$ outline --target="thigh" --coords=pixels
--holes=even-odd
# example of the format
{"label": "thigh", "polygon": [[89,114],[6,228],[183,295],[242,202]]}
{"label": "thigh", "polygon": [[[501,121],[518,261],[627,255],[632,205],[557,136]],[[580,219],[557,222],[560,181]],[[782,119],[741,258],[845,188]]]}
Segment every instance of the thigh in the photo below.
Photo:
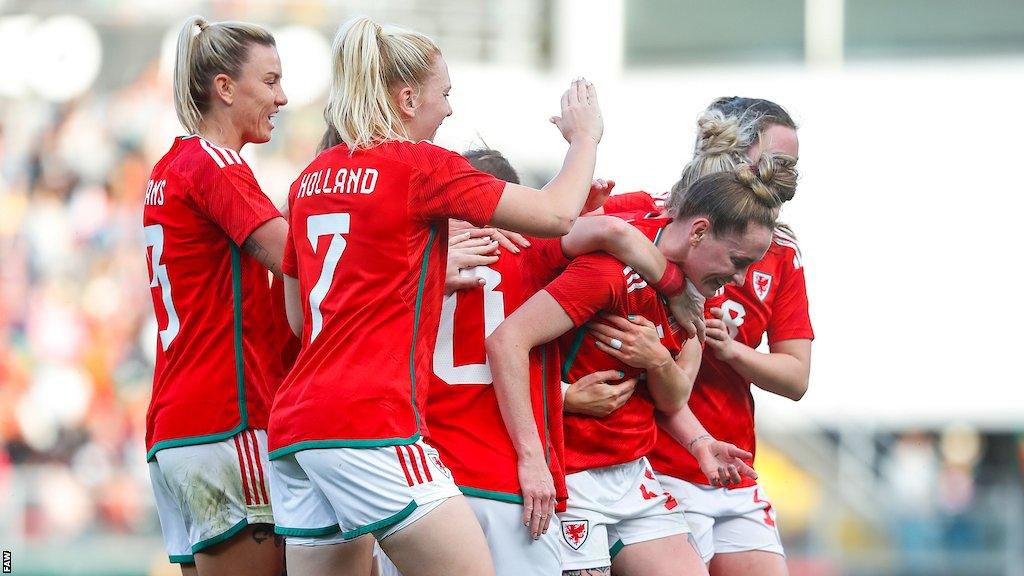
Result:
{"label": "thigh", "polygon": [[514,503],[476,497],[466,498],[483,530],[492,558],[497,576],[544,576],[557,575],[561,570],[560,540],[558,518],[553,519],[548,531],[535,541],[530,537],[528,529],[522,522],[522,505]]}
{"label": "thigh", "polygon": [[292,576],[319,576],[325,574],[340,576],[365,576],[371,573],[374,542],[373,537],[368,535],[354,540],[313,546],[305,545],[293,545],[289,542],[286,551],[288,574]]}
{"label": "thigh", "polygon": [[233,536],[195,553],[195,565],[199,575],[208,576],[242,574],[268,576],[280,576],[284,571],[284,550],[283,539],[274,534],[272,524],[256,524],[247,526]]}
{"label": "thigh", "polygon": [[296,454],[287,454],[271,462],[271,496],[276,519],[275,533],[286,537],[288,546],[321,546],[338,544],[344,542],[334,509],[328,498],[308,476],[295,458]]}
{"label": "thigh", "polygon": [[613,573],[620,576],[704,576],[708,574],[706,566],[685,533],[625,545],[613,559],[612,568]]}
{"label": "thigh", "polygon": [[404,576],[441,576],[455,574],[470,576],[493,576],[494,569],[486,540],[473,512],[462,495],[447,499],[414,523],[380,541],[380,546]]}
{"label": "thigh", "polygon": [[720,553],[715,555],[710,564],[710,573],[715,576],[741,576],[749,574],[754,574],[766,576],[788,576],[788,570],[784,556],[777,553],[757,550],[742,552]]}

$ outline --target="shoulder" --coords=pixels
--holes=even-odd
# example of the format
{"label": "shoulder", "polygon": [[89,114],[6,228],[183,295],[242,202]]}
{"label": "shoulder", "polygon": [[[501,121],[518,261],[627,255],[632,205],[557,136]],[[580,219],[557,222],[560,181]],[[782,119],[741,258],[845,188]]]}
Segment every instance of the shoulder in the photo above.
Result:
{"label": "shoulder", "polygon": [[389,158],[407,165],[425,173],[429,173],[452,160],[464,159],[458,154],[427,141],[414,142],[404,141],[388,141],[365,151],[368,153]]}
{"label": "shoulder", "polygon": [[172,169],[187,178],[198,180],[208,180],[215,179],[221,176],[232,177],[243,175],[247,178],[252,178],[252,170],[238,152],[229,148],[216,146],[199,136],[187,136],[181,138],[178,144],[180,150],[172,162]]}
{"label": "shoulder", "polygon": [[790,264],[793,269],[798,269],[802,267],[802,258],[800,248],[795,237],[790,232],[776,229],[774,236],[766,258],[771,257],[777,259],[784,264]]}

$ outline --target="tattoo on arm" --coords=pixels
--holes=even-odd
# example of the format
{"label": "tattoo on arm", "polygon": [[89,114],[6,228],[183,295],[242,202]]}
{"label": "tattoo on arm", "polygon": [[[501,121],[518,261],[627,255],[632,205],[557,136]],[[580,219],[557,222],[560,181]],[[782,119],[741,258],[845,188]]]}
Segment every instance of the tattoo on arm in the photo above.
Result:
{"label": "tattoo on arm", "polygon": [[242,249],[249,253],[264,265],[276,276],[281,276],[280,262],[274,262],[271,258],[270,253],[251,235],[242,243]]}
{"label": "tattoo on arm", "polygon": [[606,566],[604,567],[594,568],[579,570],[570,570],[561,572],[563,576],[607,576],[611,574],[611,566]]}

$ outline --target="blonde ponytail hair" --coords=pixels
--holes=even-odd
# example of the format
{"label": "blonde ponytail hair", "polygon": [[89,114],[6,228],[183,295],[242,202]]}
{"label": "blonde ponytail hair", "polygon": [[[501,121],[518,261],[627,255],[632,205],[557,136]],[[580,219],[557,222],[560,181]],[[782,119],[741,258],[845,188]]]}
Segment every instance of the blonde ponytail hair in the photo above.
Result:
{"label": "blonde ponytail hair", "polygon": [[796,159],[784,154],[764,153],[755,165],[743,162],[734,170],[718,172],[702,177],[684,188],[681,180],[672,189],[673,198],[679,198],[670,209],[673,218],[682,219],[698,216],[708,217],[713,234],[743,233],[751,223],[771,228],[776,224],[776,209],[794,196],[797,180]]}
{"label": "blonde ponytail hair", "polygon": [[276,46],[274,38],[267,30],[258,25],[242,22],[228,22],[210,23],[201,16],[190,16],[183,24],[178,36],[173,86],[175,110],[179,121],[189,134],[198,134],[203,114],[208,110],[210,103],[210,88],[213,78],[222,73],[238,79],[242,67],[248,59],[249,48],[253,44]]}
{"label": "blonde ponytail hair", "polygon": [[420,33],[391,25],[381,26],[368,17],[355,17],[342,24],[334,38],[332,49],[333,68],[331,89],[324,115],[327,128],[320,145],[320,152],[344,141],[351,150],[371,147],[384,141],[409,139],[400,114],[392,98],[391,89],[401,83],[416,88],[426,80],[440,51],[432,39]]}

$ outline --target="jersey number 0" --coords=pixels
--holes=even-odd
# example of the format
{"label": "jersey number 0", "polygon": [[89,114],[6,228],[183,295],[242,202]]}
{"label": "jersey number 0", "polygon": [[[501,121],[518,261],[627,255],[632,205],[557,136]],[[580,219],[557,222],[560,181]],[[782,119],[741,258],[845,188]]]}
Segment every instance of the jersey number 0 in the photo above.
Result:
{"label": "jersey number 0", "polygon": [[[454,358],[455,326],[455,316],[459,293],[456,292],[445,297],[442,307],[438,332],[433,358],[433,368],[435,375],[451,385],[468,384],[492,384],[492,375],[488,363],[455,366]],[[501,273],[486,266],[478,266],[470,272],[485,280],[483,297],[484,321],[485,330],[481,337],[481,344],[498,326],[505,318],[504,295],[496,289],[501,281]]]}

